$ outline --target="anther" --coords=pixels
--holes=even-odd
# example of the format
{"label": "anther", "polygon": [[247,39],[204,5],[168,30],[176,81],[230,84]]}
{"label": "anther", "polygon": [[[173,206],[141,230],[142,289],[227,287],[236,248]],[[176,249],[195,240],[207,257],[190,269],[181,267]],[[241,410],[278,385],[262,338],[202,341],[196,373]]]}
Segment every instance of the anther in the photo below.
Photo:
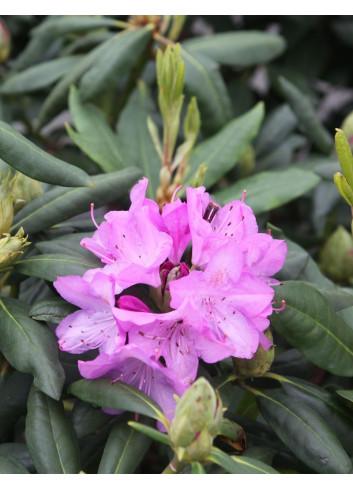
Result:
{"label": "anther", "polygon": [[214,202],[212,201],[211,200],[207,206],[207,207],[203,216],[203,219],[210,223],[211,223],[216,215],[220,208],[220,206]]}

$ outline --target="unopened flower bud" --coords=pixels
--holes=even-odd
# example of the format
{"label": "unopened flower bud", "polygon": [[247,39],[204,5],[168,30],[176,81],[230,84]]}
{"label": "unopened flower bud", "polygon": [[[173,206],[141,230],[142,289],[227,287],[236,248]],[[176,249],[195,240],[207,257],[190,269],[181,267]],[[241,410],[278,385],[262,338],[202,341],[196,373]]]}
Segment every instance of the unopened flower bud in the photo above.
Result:
{"label": "unopened flower bud", "polygon": [[[263,375],[268,371],[271,366],[274,359],[274,345],[270,346],[266,351],[260,344],[255,354],[251,359],[237,358],[233,357],[232,359],[235,371],[238,378],[243,379],[248,378],[259,377]],[[272,334],[269,327],[264,333],[270,342],[273,343],[273,339]]]}
{"label": "unopened flower bud", "polygon": [[353,278],[353,241],[352,236],[343,226],[339,226],[335,232],[331,235],[323,247],[319,257],[319,264],[322,271],[334,280],[339,282],[346,281]]}
{"label": "unopened flower bud", "polygon": [[4,21],[0,18],[0,63],[2,63],[6,61],[10,53],[11,44],[9,32],[6,25]]}
{"label": "unopened flower bud", "polygon": [[214,437],[217,435],[221,427],[223,415],[222,403],[219,395],[214,390],[210,384],[206,379],[201,377],[195,381],[178,402],[173,420],[172,419],[169,435],[176,453],[180,461],[190,462],[195,461],[202,461],[209,453],[212,447]]}
{"label": "unopened flower bud", "polygon": [[1,171],[0,178],[0,237],[9,230],[12,223],[14,212],[14,202],[13,189],[16,178],[17,177],[11,178],[11,174],[10,170],[5,178]]}
{"label": "unopened flower bud", "polygon": [[23,253],[24,248],[30,244],[27,240],[29,236],[24,236],[24,231],[21,227],[15,236],[5,233],[4,237],[0,239],[0,271],[13,265],[13,264]]}
{"label": "unopened flower bud", "polygon": [[347,138],[351,149],[353,149],[353,112],[352,110],[345,118],[340,126]]}
{"label": "unopened flower bud", "polygon": [[23,207],[30,202],[36,198],[43,194],[42,186],[41,183],[21,173],[18,173],[15,181],[12,194],[14,199],[14,208],[15,214]]}

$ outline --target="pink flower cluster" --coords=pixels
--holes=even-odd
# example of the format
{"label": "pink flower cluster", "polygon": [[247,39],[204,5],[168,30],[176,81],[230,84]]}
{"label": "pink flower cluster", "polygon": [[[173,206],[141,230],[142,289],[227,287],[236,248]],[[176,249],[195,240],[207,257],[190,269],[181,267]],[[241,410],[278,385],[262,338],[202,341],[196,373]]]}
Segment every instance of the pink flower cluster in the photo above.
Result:
{"label": "pink flower cluster", "polygon": [[[213,202],[203,188],[186,188],[187,202],[175,198],[160,211],[156,202],[145,197],[148,181],[145,177],[131,189],[131,205],[129,211],[109,211],[92,237],[83,239],[80,243],[100,258],[104,267],[87,271],[83,276],[58,277],[54,285],[61,297],[81,308],[62,320],[56,331],[61,349],[77,354],[96,348],[98,355],[93,361],[78,361],[80,373],[86,378],[108,377],[114,381],[122,381],[143,391],[157,402],[169,418],[173,416],[175,405],[173,394],[180,396],[196,378],[199,360],[213,363],[229,357],[252,358],[260,343],[266,349],[270,344],[263,332],[269,325],[269,317],[273,310],[273,287],[279,282],[269,277],[282,268],[287,249],[284,241],[273,239],[269,234],[259,233],[254,213],[243,201],[233,201],[222,208]],[[147,299],[143,301],[130,291],[145,290]]]}

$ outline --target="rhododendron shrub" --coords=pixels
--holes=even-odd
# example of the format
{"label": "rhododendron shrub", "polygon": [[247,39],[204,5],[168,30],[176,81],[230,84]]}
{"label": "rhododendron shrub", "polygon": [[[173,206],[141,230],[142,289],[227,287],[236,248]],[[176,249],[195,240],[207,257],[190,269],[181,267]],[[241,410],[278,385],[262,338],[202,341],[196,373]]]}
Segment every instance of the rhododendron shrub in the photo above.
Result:
{"label": "rhododendron shrub", "polygon": [[353,473],[353,437],[353,236],[353,127],[351,77],[352,19],[338,16],[268,16],[101,15],[2,15],[0,19],[0,473],[43,474],[202,474]]}

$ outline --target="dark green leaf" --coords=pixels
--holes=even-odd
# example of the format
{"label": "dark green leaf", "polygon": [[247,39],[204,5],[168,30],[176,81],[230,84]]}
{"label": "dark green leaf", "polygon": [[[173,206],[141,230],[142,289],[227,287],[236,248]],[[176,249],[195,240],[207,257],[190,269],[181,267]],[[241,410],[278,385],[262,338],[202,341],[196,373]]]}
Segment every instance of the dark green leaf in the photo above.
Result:
{"label": "dark green leaf", "polygon": [[9,94],[26,93],[44,88],[50,85],[73,69],[82,58],[79,54],[75,56],[68,56],[41,63],[41,64],[31,67],[6,79],[0,87],[0,93],[5,94]]}
{"label": "dark green leaf", "polygon": [[243,456],[230,456],[215,447],[213,447],[210,454],[207,456],[206,460],[215,463],[220,466],[228,472],[234,474],[274,474],[279,473],[271,467],[263,463],[251,458]]}
{"label": "dark green leaf", "polygon": [[37,471],[46,474],[78,473],[80,469],[79,453],[77,441],[73,427],[66,415],[61,401],[55,401],[49,398],[43,393],[33,387],[28,398],[28,411],[26,421],[26,428],[25,432],[26,442]]}
{"label": "dark green leaf", "polygon": [[55,338],[51,332],[43,325],[35,321],[29,317],[29,305],[18,300],[7,298],[0,298],[0,349],[10,364],[15,368],[25,373],[31,373],[34,377],[34,384],[49,396],[55,399],[59,399],[64,381],[64,373],[58,359],[58,350]]}
{"label": "dark green leaf", "polygon": [[147,119],[149,112],[153,110],[153,104],[151,99],[148,95],[146,86],[142,82],[131,96],[125,108],[122,112],[119,120],[118,131],[118,138],[121,146],[123,146],[126,154],[125,159],[127,161],[134,160],[134,164],[142,169],[144,176],[148,178],[149,182],[146,194],[149,198],[156,199],[156,192],[159,185],[159,175],[161,167],[161,162],[153,143],[147,127]]}
{"label": "dark green leaf", "polygon": [[263,103],[259,103],[252,109],[244,115],[235,119],[229,123],[221,130],[218,133],[197,145],[190,158],[186,185],[191,185],[201,163],[205,165],[207,169],[204,181],[204,185],[208,188],[214,184],[232,168],[233,168],[245,151],[251,141],[257,134],[264,115],[264,108]]}
{"label": "dark green leaf", "polygon": [[62,319],[76,310],[77,308],[59,297],[50,297],[38,301],[33,304],[29,311],[29,314],[32,319],[39,321],[47,321],[58,324]]}
{"label": "dark green leaf", "polygon": [[352,463],[333,431],[314,410],[307,405],[297,400],[278,392],[273,392],[270,394],[262,394],[258,396],[258,402],[261,413],[280,439],[308,466],[319,473],[350,473],[352,469]]}
{"label": "dark green leaf", "polygon": [[41,278],[52,282],[56,280],[58,276],[77,275],[83,275],[88,269],[92,268],[92,262],[82,257],[70,255],[58,254],[44,254],[22,259],[16,262],[16,270],[20,273],[24,275]]}
{"label": "dark green leaf", "polygon": [[148,436],[154,440],[164,444],[171,445],[171,442],[167,434],[163,433],[160,431],[156,429],[138,422],[131,421],[127,423],[130,426],[141,433],[147,436]]}
{"label": "dark green leaf", "polygon": [[280,229],[270,224],[268,227],[271,229],[272,236],[276,239],[285,239],[288,249],[286,259],[281,271],[277,273],[276,278],[283,281],[286,280],[294,280],[294,279],[306,281],[314,284],[324,289],[330,288],[334,289],[335,287],[334,283],[325,277],[321,272],[318,266],[308,253],[308,252],[294,242],[288,239]]}
{"label": "dark green leaf", "polygon": [[280,36],[258,31],[243,31],[241,32],[236,32],[216,33],[209,36],[205,36],[198,38],[194,38],[183,43],[183,46],[193,53],[203,54],[222,64],[245,67],[267,62],[280,55],[285,50],[285,40]]}
{"label": "dark green leaf", "polygon": [[139,56],[151,38],[153,26],[148,25],[138,29],[124,31],[116,36],[106,44],[106,49],[100,51],[100,55],[92,64],[84,74],[80,81],[79,87],[82,95],[82,100],[89,100],[100,94],[104,93],[111,88],[117,88],[124,75],[128,73],[135,64]]}
{"label": "dark green leaf", "polygon": [[12,430],[13,426],[26,411],[26,405],[29,391],[33,381],[33,376],[16,371],[13,371],[0,386],[0,441],[6,440],[9,433]]}
{"label": "dark green leaf", "polygon": [[324,389],[317,386],[309,382],[293,377],[279,377],[278,379],[281,383],[283,389],[288,395],[303,402],[309,406],[326,421],[337,435],[343,446],[351,456],[353,453],[353,447],[352,443],[353,431],[353,419],[350,412],[339,402],[335,396]]}
{"label": "dark green leaf", "polygon": [[117,136],[112,130],[108,124],[102,112],[96,107],[90,104],[82,104],[79,91],[75,87],[71,87],[69,98],[69,108],[76,128],[79,132],[75,132],[67,125],[67,129],[70,137],[82,150],[106,172],[116,171],[130,165],[129,162],[124,162]]}
{"label": "dark green leaf", "polygon": [[302,126],[310,140],[311,140],[322,153],[328,154],[332,151],[334,142],[332,137],[321,123],[318,118],[310,102],[304,94],[293,84],[283,77],[280,77],[279,81],[282,92]]}
{"label": "dark green leaf", "polygon": [[230,120],[232,115],[231,108],[231,101],[228,94],[226,86],[216,63],[206,56],[189,52],[182,48],[181,54],[185,65],[185,92],[190,96],[196,96],[198,106],[201,116],[201,128],[204,134],[212,134],[218,131]]}
{"label": "dark green leaf", "polygon": [[98,474],[129,474],[134,473],[146,454],[152,442],[150,438],[129,426],[124,422],[115,424],[108,438],[98,470]]}
{"label": "dark green leaf", "polygon": [[281,171],[271,172],[262,172],[257,174],[240,180],[235,184],[215,194],[215,199],[225,204],[236,199],[241,199],[244,190],[247,190],[246,197],[246,204],[252,208],[255,214],[259,214],[281,206],[297,198],[317,186],[320,181],[319,177],[310,171],[306,171],[296,168],[289,168]]}
{"label": "dark green leaf", "polygon": [[115,421],[115,417],[110,414],[104,413],[101,408],[93,407],[89,404],[79,400],[76,400],[73,408],[72,415],[72,422],[74,426],[75,431],[79,440],[93,434],[97,431],[102,429],[105,425],[110,424]]}
{"label": "dark green leaf", "polygon": [[353,402],[353,390],[337,390],[336,392],[337,394],[345,399],[349,400],[349,401]]}
{"label": "dark green leaf", "polygon": [[29,473],[26,467],[19,461],[14,457],[10,455],[2,454],[0,452],[0,474],[27,474]]}
{"label": "dark green leaf", "polygon": [[6,443],[0,444],[0,456],[9,456],[13,457],[24,466],[28,471],[33,472],[34,470],[34,465],[29,453],[27,447],[25,443],[20,443],[14,442],[16,443]]}
{"label": "dark green leaf", "polygon": [[70,87],[78,82],[82,76],[101,55],[105,51],[110,49],[111,45],[116,43],[116,38],[121,34],[118,34],[99,45],[83,57],[83,59],[65,76],[57,83],[44,102],[38,117],[37,128],[40,129],[56,115],[66,107],[68,94]]}
{"label": "dark green leaf", "polygon": [[0,122],[0,156],[6,163],[20,172],[36,180],[57,185],[69,187],[78,187],[82,186],[87,187],[91,186],[92,182],[90,178],[84,171],[57,158],[42,150],[31,142],[10,126],[4,122]]}
{"label": "dark green leaf", "polygon": [[68,34],[85,32],[90,30],[97,29],[104,27],[116,27],[117,22],[112,18],[101,16],[86,16],[82,15],[74,16],[59,16],[55,15],[48,18],[46,22],[42,22],[36,28],[32,29],[31,34],[34,36],[48,34],[53,38],[66,35]]}
{"label": "dark green leaf", "polygon": [[101,379],[90,380],[82,379],[70,385],[69,389],[70,393],[82,400],[108,409],[117,410],[124,410],[134,412],[145,415],[164,422],[165,417],[160,407],[152,400],[141,391],[129,385],[119,382],[112,383],[110,379],[100,378]]}
{"label": "dark green leaf", "polygon": [[275,148],[286,139],[288,135],[292,132],[297,124],[297,119],[288,105],[284,104],[278,107],[266,118],[257,138],[255,142],[255,147],[256,155],[260,156],[269,152]]}
{"label": "dark green leaf", "polygon": [[29,233],[34,233],[47,228],[51,226],[90,209],[90,203],[92,202],[98,207],[119,199],[126,195],[131,187],[141,175],[141,171],[135,168],[130,168],[117,172],[93,176],[92,180],[94,187],[89,189],[83,188],[69,189],[55,188],[47,192],[24,207],[15,217],[12,229],[17,229],[22,226]]}
{"label": "dark green leaf", "polygon": [[205,474],[205,471],[202,464],[199,462],[192,462],[191,467],[191,473],[194,474]]}
{"label": "dark green leaf", "polygon": [[353,376],[353,340],[352,329],[337,315],[329,302],[313,287],[305,282],[297,281],[289,281],[276,290],[276,299],[285,300],[286,304],[285,310],[271,315],[271,323],[274,327],[290,344],[296,348],[314,364],[336,375]]}

